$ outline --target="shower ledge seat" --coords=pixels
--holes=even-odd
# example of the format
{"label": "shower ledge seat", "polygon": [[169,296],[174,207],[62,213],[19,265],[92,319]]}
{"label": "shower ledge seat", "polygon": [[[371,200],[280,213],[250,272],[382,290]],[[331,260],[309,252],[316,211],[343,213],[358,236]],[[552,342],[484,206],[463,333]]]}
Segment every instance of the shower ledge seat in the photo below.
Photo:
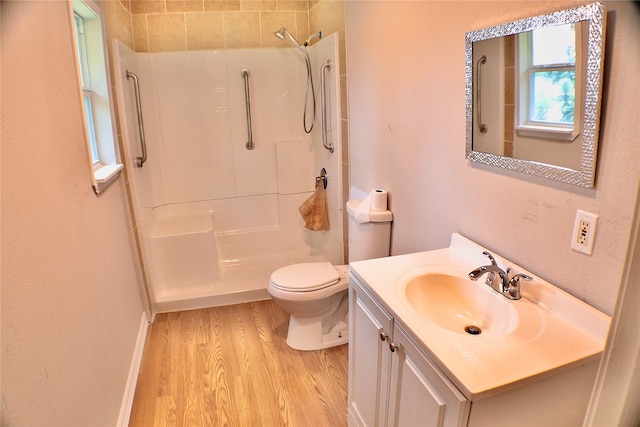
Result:
{"label": "shower ledge seat", "polygon": [[300,247],[289,231],[277,225],[236,229],[220,230],[215,223],[215,211],[180,212],[157,216],[149,225],[147,237],[153,266],[152,279],[154,286],[154,305],[157,312],[228,304],[269,298],[266,288],[270,274],[278,268],[294,263],[326,260],[323,256],[309,253],[308,248]]}

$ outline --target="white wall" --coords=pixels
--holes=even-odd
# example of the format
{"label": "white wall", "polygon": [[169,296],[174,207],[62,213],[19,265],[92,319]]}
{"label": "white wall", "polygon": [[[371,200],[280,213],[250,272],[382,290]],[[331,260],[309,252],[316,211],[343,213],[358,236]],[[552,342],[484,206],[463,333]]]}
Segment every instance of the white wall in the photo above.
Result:
{"label": "white wall", "polygon": [[[640,89],[637,72],[640,67],[640,12],[631,2],[604,2],[609,12],[601,138],[595,189],[586,189],[468,162],[465,158],[465,109],[464,36],[466,32],[577,5],[584,2],[554,1],[488,2],[470,1],[381,2],[364,1],[346,3],[346,28],[349,83],[351,163],[351,185],[360,188],[386,187],[391,194],[390,205],[394,213],[392,253],[397,254],[446,247],[451,233],[457,231],[505,256],[609,314],[613,309],[625,258],[640,175],[638,100]],[[593,256],[586,256],[572,251],[569,246],[576,209],[583,209],[600,215]]]}
{"label": "white wall", "polygon": [[92,192],[84,140],[70,25],[66,2],[2,1],[2,134],[1,170],[2,178],[2,318],[2,425],[92,426],[116,424],[143,311],[139,296],[122,178],[98,197]]}

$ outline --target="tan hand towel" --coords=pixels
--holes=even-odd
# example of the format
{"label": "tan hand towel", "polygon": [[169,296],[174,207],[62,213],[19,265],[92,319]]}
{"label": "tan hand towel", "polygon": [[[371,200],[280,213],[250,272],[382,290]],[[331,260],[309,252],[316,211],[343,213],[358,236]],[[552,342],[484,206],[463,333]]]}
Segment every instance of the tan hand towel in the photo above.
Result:
{"label": "tan hand towel", "polygon": [[305,221],[305,228],[315,231],[329,230],[329,220],[326,197],[326,191],[321,182],[316,188],[315,192],[299,207],[300,214]]}

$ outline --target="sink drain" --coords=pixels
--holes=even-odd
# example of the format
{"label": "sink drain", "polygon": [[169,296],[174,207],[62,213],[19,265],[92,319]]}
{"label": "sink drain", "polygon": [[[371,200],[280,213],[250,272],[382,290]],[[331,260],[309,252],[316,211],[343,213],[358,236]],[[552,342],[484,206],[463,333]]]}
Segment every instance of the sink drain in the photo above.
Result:
{"label": "sink drain", "polygon": [[480,328],[476,326],[470,325],[472,326],[466,326],[465,328],[465,332],[472,335],[478,335],[482,332]]}

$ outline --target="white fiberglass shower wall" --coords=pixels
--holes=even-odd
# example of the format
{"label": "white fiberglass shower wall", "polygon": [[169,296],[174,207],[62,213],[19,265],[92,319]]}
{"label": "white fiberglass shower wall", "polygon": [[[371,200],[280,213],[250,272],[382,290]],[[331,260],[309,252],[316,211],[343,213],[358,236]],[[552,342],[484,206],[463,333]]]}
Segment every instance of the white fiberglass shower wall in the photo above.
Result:
{"label": "white fiberglass shower wall", "polygon": [[[303,56],[296,48],[273,48],[155,53],[135,53],[119,42],[115,42],[118,102],[124,149],[136,223],[152,305],[155,312],[195,308],[268,298],[266,289],[271,271],[288,264],[324,260],[339,264],[343,263],[341,154],[339,96],[339,69],[336,37],[329,36],[309,48],[313,69],[317,106],[316,123],[310,135],[305,132],[302,125],[306,71]],[[317,232],[306,229],[297,208],[314,192],[316,179],[322,168],[326,169],[330,230]],[[327,111],[327,138],[336,146],[333,154],[323,147],[321,134],[320,69],[327,61],[332,62],[326,77]],[[135,158],[142,154],[133,80],[127,78],[127,70],[138,76],[147,159],[141,168],[136,166]],[[248,69],[254,149],[247,149],[248,134],[243,71]]]}

